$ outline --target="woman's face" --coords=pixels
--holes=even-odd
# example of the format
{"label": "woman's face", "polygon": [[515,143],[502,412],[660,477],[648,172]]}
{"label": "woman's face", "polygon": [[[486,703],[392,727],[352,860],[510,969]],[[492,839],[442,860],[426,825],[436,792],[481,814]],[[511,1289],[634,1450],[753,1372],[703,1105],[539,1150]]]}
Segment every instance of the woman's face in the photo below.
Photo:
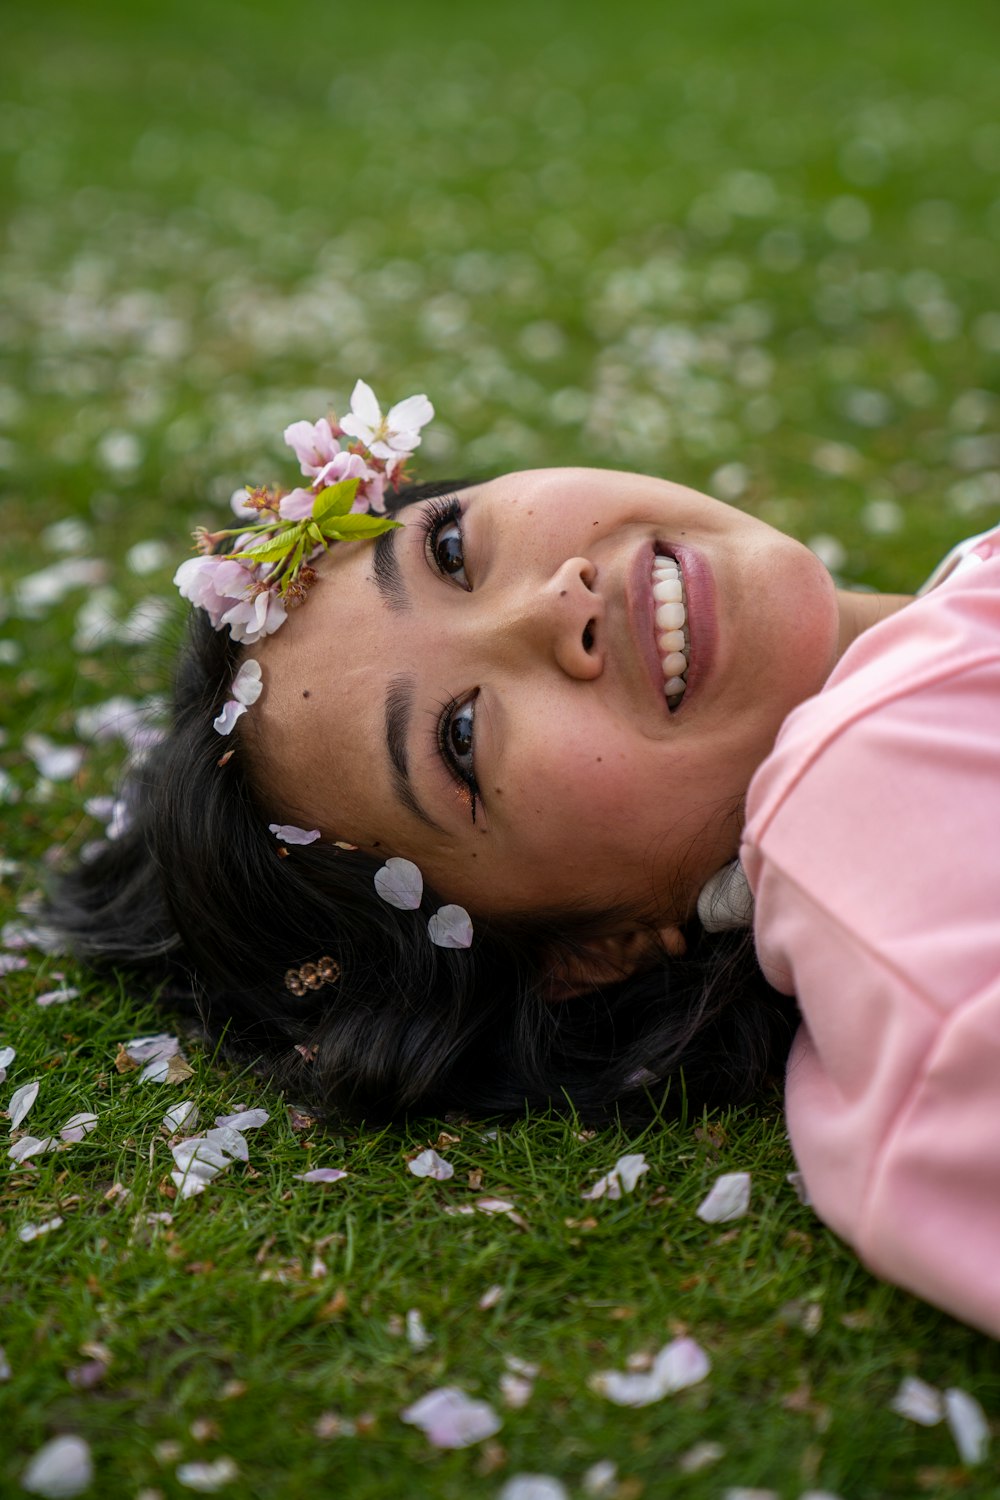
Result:
{"label": "woman's face", "polygon": [[[265,693],[252,712],[260,732],[276,812],[377,854],[411,858],[441,897],[482,915],[569,908],[620,908],[662,924],[685,920],[705,879],[738,851],[743,794],[788,711],[825,682],[837,655],[838,607],[830,575],[808,549],[755,518],[681,485],[628,473],[583,468],[518,472],[460,492],[454,520],[441,500],[415,504],[402,513],[403,527],[377,543],[337,545],[319,566],[320,578],[303,607],[252,651],[264,668]],[[689,638],[687,688],[673,709],[667,702],[652,590],[655,555],[678,560]]]}

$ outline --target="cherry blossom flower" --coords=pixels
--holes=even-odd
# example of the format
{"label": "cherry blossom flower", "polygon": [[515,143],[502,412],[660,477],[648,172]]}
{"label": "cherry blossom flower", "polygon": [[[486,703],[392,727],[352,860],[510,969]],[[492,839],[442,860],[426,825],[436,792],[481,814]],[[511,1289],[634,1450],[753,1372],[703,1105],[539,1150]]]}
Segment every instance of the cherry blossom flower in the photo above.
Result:
{"label": "cherry blossom flower", "polygon": [[434,409],[426,395],[414,395],[391,407],[387,415],[383,415],[373,391],[364,381],[358,379],[351,397],[351,411],[341,422],[343,431],[363,442],[373,456],[386,460],[401,460],[408,456],[421,442],[420,429],[434,417]]}
{"label": "cherry blossom flower", "polygon": [[178,567],[173,580],[181,594],[196,606],[206,610],[216,631],[229,626],[231,638],[244,644],[252,644],[278,629],[286,617],[285,605],[277,595],[261,588],[259,580],[249,568],[237,560],[215,555],[190,558]]}
{"label": "cherry blossom flower", "polygon": [[323,417],[315,424],[302,419],[286,427],[283,434],[284,440],[294,451],[300,463],[302,474],[308,476],[317,476],[341,454],[340,444],[334,436],[329,420]]}

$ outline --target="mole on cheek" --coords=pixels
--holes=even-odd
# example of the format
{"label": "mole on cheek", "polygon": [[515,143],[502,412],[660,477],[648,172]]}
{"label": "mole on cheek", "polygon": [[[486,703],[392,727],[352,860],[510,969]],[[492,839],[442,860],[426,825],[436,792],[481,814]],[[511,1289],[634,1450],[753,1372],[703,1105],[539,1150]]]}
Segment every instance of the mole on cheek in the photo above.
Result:
{"label": "mole on cheek", "polygon": [[302,697],[307,700],[311,695],[309,690],[307,689],[302,691]]}

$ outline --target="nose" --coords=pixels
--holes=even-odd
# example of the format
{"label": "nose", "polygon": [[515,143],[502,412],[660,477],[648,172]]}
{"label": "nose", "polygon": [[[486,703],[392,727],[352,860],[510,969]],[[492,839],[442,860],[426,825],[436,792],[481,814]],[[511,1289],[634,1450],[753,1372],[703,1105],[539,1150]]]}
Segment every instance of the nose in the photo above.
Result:
{"label": "nose", "polygon": [[605,648],[605,602],[595,587],[598,568],[586,558],[576,557],[565,560],[551,575],[540,582],[536,573],[504,591],[504,599],[490,611],[489,627],[494,649],[515,663],[542,657],[554,662],[565,674],[579,680],[592,680],[603,672]]}

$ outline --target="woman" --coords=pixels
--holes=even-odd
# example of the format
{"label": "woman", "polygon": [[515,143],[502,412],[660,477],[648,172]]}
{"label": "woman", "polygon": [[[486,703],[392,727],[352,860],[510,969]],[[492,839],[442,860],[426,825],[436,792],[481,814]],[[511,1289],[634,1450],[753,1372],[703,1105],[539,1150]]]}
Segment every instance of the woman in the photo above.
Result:
{"label": "woman", "polygon": [[[173,730],[131,781],[131,830],[62,886],[56,916],[83,954],[164,973],[172,996],[192,995],[211,1033],[224,1031],[235,1055],[263,1054],[276,1081],[328,1108],[371,1118],[417,1109],[511,1110],[568,1099],[585,1117],[638,1116],[667,1101],[745,1102],[782,1066],[795,1026],[799,950],[809,957],[808,922],[782,947],[783,882],[798,891],[795,862],[769,858],[773,807],[747,824],[744,857],[775,913],[776,949],[758,921],[763,973],[748,930],[750,900],[738,857],[752,778],[796,823],[794,785],[803,775],[779,757],[776,786],[766,781],[778,732],[891,623],[907,598],[840,592],[811,551],[758,520],[675,483],[597,470],[534,470],[475,485],[397,491],[391,506],[401,523],[371,541],[323,549],[360,510],[378,511],[431,410],[422,397],[382,414],[361,382],[342,425],[296,423],[288,432],[309,487],[244,496],[262,529],[239,537],[228,564],[215,555],[178,570],[181,589],[201,604],[178,672]],[[841,787],[834,810],[837,829],[851,826]],[[814,867],[825,856],[801,830]]]}

